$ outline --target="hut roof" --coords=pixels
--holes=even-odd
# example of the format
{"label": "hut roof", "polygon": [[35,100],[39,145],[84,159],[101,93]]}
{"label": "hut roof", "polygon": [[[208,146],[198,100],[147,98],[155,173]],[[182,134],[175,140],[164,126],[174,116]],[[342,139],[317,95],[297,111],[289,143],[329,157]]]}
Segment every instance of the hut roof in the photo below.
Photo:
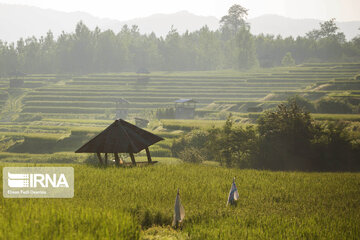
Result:
{"label": "hut roof", "polygon": [[76,153],[137,153],[155,143],[164,139],[160,137],[142,129],[121,119],[118,119],[103,131],[92,139],[87,143],[77,150]]}

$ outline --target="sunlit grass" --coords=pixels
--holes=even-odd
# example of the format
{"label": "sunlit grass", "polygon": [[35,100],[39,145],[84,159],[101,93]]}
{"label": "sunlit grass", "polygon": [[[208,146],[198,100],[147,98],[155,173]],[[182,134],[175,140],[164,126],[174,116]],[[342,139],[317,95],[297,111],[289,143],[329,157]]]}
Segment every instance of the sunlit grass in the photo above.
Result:
{"label": "sunlit grass", "polygon": [[[86,235],[90,238],[106,238],[107,234],[120,234],[122,230],[113,226],[130,223],[128,228],[134,229],[131,218],[145,229],[152,226],[166,227],[171,224],[174,202],[177,188],[180,188],[181,199],[186,211],[186,216],[181,234],[193,239],[315,239],[356,239],[360,233],[358,225],[360,218],[360,173],[315,173],[277,172],[231,169],[206,165],[178,164],[160,164],[156,166],[128,168],[118,168],[114,167],[102,168],[80,165],[73,165],[75,169],[75,195],[73,199],[1,199],[0,238],[9,239],[10,234],[28,239],[38,238],[37,232],[56,239],[66,238],[68,236],[82,236],[84,226],[87,230]],[[227,197],[233,176],[235,177],[240,196],[237,206],[226,206]],[[103,220],[110,224],[100,224]],[[127,223],[121,223],[125,218]],[[45,226],[39,226],[43,221]],[[26,231],[29,235],[22,235]],[[58,219],[53,215],[59,215]]]}

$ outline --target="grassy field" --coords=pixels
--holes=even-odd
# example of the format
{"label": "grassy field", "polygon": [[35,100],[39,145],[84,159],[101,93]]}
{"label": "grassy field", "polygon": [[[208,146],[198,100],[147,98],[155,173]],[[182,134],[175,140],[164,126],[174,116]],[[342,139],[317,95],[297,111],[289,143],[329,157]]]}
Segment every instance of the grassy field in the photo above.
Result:
{"label": "grassy field", "polygon": [[[0,210],[0,239],[209,239],[360,239],[360,173],[320,173],[278,172],[232,169],[222,168],[216,163],[207,161],[200,165],[185,164],[178,159],[172,158],[171,147],[173,140],[194,129],[205,129],[222,126],[230,112],[237,125],[254,124],[261,113],[248,113],[248,107],[260,107],[265,110],[273,108],[291,96],[298,94],[314,101],[326,96],[345,99],[355,105],[360,103],[360,82],[355,77],[360,71],[360,63],[335,63],[331,64],[306,64],[289,68],[257,69],[245,72],[229,71],[194,72],[154,72],[148,75],[131,73],[92,74],[81,76],[33,75],[24,77],[24,85],[17,89],[8,88],[9,79],[0,79],[0,166],[73,166],[75,170],[75,197],[71,199],[1,199]],[[84,164],[96,160],[92,154],[75,154],[74,151],[114,121],[115,111],[115,101],[118,97],[129,100],[127,120],[134,123],[134,116],[151,120],[147,130],[161,136],[166,139],[149,148],[154,160],[159,161],[155,166],[130,168],[100,168]],[[180,98],[190,98],[197,101],[196,117],[192,120],[154,119],[154,111],[159,108],[174,107],[174,101]],[[352,135],[360,136],[360,114],[311,114],[316,121],[342,120],[351,122]],[[170,227],[177,187],[181,192],[182,202],[186,210],[186,219],[181,230],[175,230]],[[226,207],[226,200],[234,175],[241,195],[236,206]],[[135,158],[140,161],[146,161],[145,153],[141,152]]]}
{"label": "grassy field", "polygon": [[[73,199],[1,199],[0,212],[0,239],[139,239],[232,239],[359,239],[360,233],[360,173],[315,173],[277,172],[229,169],[206,165],[181,164],[163,164],[142,168],[100,168],[83,165],[72,165],[75,169],[75,195]],[[172,220],[176,188],[180,188],[181,198],[186,214],[182,230],[173,230],[169,227]],[[233,176],[235,176],[240,198],[236,206],[226,206],[227,197]]]}

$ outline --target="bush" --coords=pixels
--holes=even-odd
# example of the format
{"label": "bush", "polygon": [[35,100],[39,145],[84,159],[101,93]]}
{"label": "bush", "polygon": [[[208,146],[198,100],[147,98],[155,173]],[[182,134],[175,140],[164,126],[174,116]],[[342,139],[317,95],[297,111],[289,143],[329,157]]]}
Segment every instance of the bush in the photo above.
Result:
{"label": "bush", "polygon": [[209,130],[195,130],[173,142],[171,149],[173,156],[178,157],[188,162],[199,163],[206,159],[220,162],[220,164],[229,167],[281,170],[322,171],[355,171],[360,170],[360,134],[349,133],[348,124],[343,122],[331,122],[320,124],[314,122],[309,113],[299,106],[295,100],[291,100],[286,104],[280,104],[277,109],[265,112],[258,120],[258,127],[249,126],[245,127],[234,126],[230,116],[222,128],[213,128]]}
{"label": "bush", "polygon": [[257,154],[257,148],[258,138],[255,130],[251,125],[245,128],[239,127],[232,127],[234,126],[230,115],[223,128],[213,128],[209,130],[194,130],[181,138],[173,142],[171,149],[174,157],[179,157],[185,161],[192,162],[201,162],[207,159],[207,160],[218,161],[223,165],[229,167],[239,167],[246,168],[255,167],[251,164],[255,162],[254,158]]}
{"label": "bush", "polygon": [[300,107],[304,110],[304,111],[313,113],[316,112],[315,105],[310,101],[304,97],[298,95],[294,95],[296,96],[291,97],[288,99],[288,103],[291,103],[293,101]]}
{"label": "bush", "polygon": [[314,170],[341,171],[339,170],[351,171],[354,165],[352,157],[352,143],[351,145],[352,138],[347,128],[349,124],[340,120],[335,122],[328,122],[324,124],[318,126],[319,131],[314,140],[313,149],[314,147],[313,156]]}
{"label": "bush", "polygon": [[171,151],[173,156],[175,157],[179,157],[179,153],[184,151],[185,149],[190,148],[202,149],[205,148],[207,143],[209,139],[208,138],[209,134],[207,131],[201,130],[194,130],[179,139],[174,141],[171,147]]}
{"label": "bush", "polygon": [[255,159],[257,155],[258,137],[255,128],[252,126],[247,126],[246,128],[240,127],[234,127],[233,122],[230,115],[222,129],[216,130],[211,130],[208,144],[212,152],[214,159],[218,159],[219,163],[228,167],[255,168]]}
{"label": "bush", "polygon": [[188,147],[183,150],[178,154],[179,158],[185,162],[196,163],[201,163],[206,160],[204,157],[204,155],[200,149],[192,147]]}
{"label": "bush", "polygon": [[283,58],[281,62],[282,66],[293,66],[295,65],[295,61],[292,56],[291,52],[287,52]]}
{"label": "bush", "polygon": [[316,107],[317,112],[322,113],[326,113],[343,114],[352,113],[352,108],[350,104],[346,102],[345,101],[345,100],[337,98],[330,98],[326,97],[328,98],[323,98],[321,99],[317,102]]}
{"label": "bush", "polygon": [[99,161],[95,153],[93,154],[88,154],[88,155],[84,161],[85,164],[92,165],[99,165]]}
{"label": "bush", "polygon": [[349,124],[339,121],[319,124],[314,122],[311,118],[309,114],[305,112],[294,102],[287,105],[279,105],[278,109],[272,112],[268,112],[259,119],[259,131],[261,140],[259,148],[258,163],[257,168],[263,168],[277,170],[343,171],[355,171],[360,169],[360,152],[357,145],[352,143],[356,143],[356,136],[352,136],[347,128]]}
{"label": "bush", "polygon": [[307,169],[309,165],[309,156],[311,156],[310,145],[311,147],[311,141],[314,137],[314,126],[309,113],[304,112],[302,108],[298,106],[294,99],[287,104],[280,104],[276,110],[267,112],[259,118],[258,123],[259,124],[258,128],[260,136],[260,146],[259,163],[258,167],[277,170],[294,169]]}

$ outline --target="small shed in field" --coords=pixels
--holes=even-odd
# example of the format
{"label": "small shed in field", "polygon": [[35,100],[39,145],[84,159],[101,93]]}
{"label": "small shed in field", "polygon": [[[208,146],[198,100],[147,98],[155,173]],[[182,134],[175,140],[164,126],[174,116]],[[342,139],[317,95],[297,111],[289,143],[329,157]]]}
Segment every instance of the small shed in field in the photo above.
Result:
{"label": "small shed in field", "polygon": [[140,152],[145,148],[148,160],[148,163],[153,163],[150,154],[148,147],[164,139],[160,137],[142,129],[128,122],[121,119],[118,119],[109,126],[103,131],[96,136],[77,150],[76,153],[96,153],[98,157],[100,164],[104,164],[100,153],[105,153],[105,164],[107,164],[107,153],[114,153],[115,161],[116,165],[119,165],[123,163],[119,158],[118,153],[129,153],[131,160],[133,165],[136,165],[134,154]]}
{"label": "small shed in field", "polygon": [[118,98],[116,99],[115,100],[115,105],[116,111],[115,113],[116,119],[125,119],[127,117],[128,113],[129,104],[130,104],[126,99],[122,98]]}
{"label": "small shed in field", "polygon": [[195,112],[196,104],[197,102],[192,99],[180,99],[175,101],[175,118],[178,119],[193,119],[195,116]]}

